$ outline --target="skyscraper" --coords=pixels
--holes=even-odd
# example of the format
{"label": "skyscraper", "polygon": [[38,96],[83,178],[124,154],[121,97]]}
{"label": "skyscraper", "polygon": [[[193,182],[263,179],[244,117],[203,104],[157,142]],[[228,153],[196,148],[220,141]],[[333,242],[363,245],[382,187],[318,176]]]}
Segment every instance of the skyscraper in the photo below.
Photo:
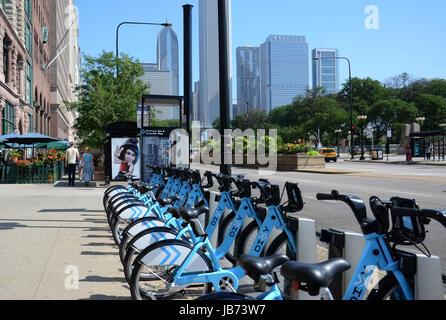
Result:
{"label": "skyscraper", "polygon": [[[157,64],[149,63],[143,63],[142,66],[143,66],[144,74],[140,79],[145,83],[151,84],[149,90],[151,95],[172,95],[172,76],[170,71],[161,71]],[[174,107],[165,106],[161,107],[155,107],[155,120],[168,120],[179,119],[179,110],[177,106]]]}
{"label": "skyscraper", "polygon": [[157,46],[157,54],[158,66],[160,71],[169,71],[171,74],[171,95],[179,96],[179,56],[178,41],[176,33],[173,31],[172,27],[163,27],[160,31],[158,35]]}
{"label": "skyscraper", "polygon": [[[218,16],[218,0],[199,0],[199,36],[200,76],[200,81],[198,98],[199,100],[199,110],[201,126],[207,128],[211,127],[214,120],[220,116],[220,105],[219,54]],[[228,14],[228,42],[229,80],[229,88],[232,89],[232,59],[231,55],[232,49],[231,42],[232,44],[231,10],[231,0],[228,0],[228,6],[227,10]],[[230,92],[230,98],[232,101],[232,92]],[[232,119],[232,108],[230,108],[231,117]]]}
{"label": "skyscraper", "polygon": [[237,114],[234,111],[234,116],[239,113],[244,113],[254,109],[260,110],[260,58],[259,60],[260,51],[259,47],[245,46],[243,47],[238,47],[236,51],[237,57]]}
{"label": "skyscraper", "polygon": [[260,58],[261,78],[260,82],[261,90],[261,109],[268,113],[274,108],[291,103],[296,96],[300,95],[304,95],[309,87],[309,66],[308,62],[309,54],[309,49],[304,36],[282,35],[270,35],[260,47]]}
{"label": "skyscraper", "polygon": [[312,50],[312,58],[323,58],[319,60],[312,60],[313,78],[313,87],[323,87],[326,89],[325,94],[336,94],[339,90],[339,60],[334,58],[338,56],[338,49],[325,49],[319,48]]}

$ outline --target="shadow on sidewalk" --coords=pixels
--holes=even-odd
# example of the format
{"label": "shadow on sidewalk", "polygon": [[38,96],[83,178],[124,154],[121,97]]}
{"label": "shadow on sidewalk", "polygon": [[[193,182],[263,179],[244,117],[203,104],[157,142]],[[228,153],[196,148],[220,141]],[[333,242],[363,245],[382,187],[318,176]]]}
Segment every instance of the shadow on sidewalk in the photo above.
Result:
{"label": "shadow on sidewalk", "polygon": [[98,187],[97,184],[97,182],[93,181],[89,182],[89,184],[88,186],[83,182],[76,179],[75,184],[74,186],[69,186],[68,182],[68,178],[65,177],[59,180],[60,181],[55,182],[54,187],[58,187],[75,188],[84,188],[93,189]]}

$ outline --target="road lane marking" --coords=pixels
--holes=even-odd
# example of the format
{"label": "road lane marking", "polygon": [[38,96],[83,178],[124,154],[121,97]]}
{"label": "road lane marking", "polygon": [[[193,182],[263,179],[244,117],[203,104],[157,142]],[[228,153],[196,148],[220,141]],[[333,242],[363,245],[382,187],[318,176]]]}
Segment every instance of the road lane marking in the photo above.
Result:
{"label": "road lane marking", "polygon": [[394,193],[399,193],[413,195],[417,196],[430,197],[435,197],[432,195],[420,194],[411,192],[407,192],[401,191],[390,190],[389,192]]}

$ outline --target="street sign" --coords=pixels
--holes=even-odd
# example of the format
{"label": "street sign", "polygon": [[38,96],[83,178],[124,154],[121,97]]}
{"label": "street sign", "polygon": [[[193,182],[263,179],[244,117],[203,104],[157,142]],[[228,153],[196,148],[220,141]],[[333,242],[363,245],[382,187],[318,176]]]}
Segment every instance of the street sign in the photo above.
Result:
{"label": "street sign", "polygon": [[387,128],[387,138],[391,138],[392,136],[392,129],[391,128]]}

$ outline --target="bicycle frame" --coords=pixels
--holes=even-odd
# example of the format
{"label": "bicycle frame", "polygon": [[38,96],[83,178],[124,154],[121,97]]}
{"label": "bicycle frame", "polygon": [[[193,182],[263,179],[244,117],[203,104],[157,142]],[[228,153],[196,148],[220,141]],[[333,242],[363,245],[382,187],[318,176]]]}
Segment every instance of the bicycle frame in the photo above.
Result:
{"label": "bicycle frame", "polygon": [[241,203],[239,208],[236,213],[234,220],[228,230],[229,232],[225,238],[222,244],[214,251],[218,261],[222,258],[227,254],[230,249],[232,244],[235,240],[235,238],[241,229],[243,222],[247,216],[256,220],[260,226],[263,222],[258,218],[256,213],[250,200],[250,198],[241,198]]}
{"label": "bicycle frame", "polygon": [[376,233],[365,235],[366,242],[360,259],[358,263],[351,281],[344,295],[343,300],[361,300],[364,296],[369,282],[373,274],[374,267],[378,267],[382,271],[392,272],[400,285],[404,299],[409,300],[414,300],[414,295],[403,272],[399,268],[399,263],[393,259],[391,254],[385,241],[384,236]]}
{"label": "bicycle frame", "polygon": [[[229,230],[229,233],[220,247],[214,251],[207,235],[199,238],[193,249],[178,269],[173,273],[174,285],[185,285],[193,283],[212,283],[216,291],[222,291],[220,288],[220,282],[223,278],[232,279],[231,285],[234,290],[238,290],[239,280],[246,276],[245,270],[240,266],[229,269],[222,269],[218,261],[226,254],[240,229],[244,218],[249,215],[256,219],[261,227],[254,244],[251,249],[250,254],[259,256],[266,244],[266,241],[274,227],[285,231],[289,237],[294,252],[296,252],[294,237],[286,227],[286,224],[278,207],[273,205],[268,207],[268,213],[263,223],[256,217],[254,209],[249,198],[242,198],[241,204],[234,220]],[[213,272],[183,274],[189,264],[197,253],[198,250],[203,247],[207,248],[206,252],[212,264]],[[276,296],[278,288],[273,288],[271,292],[265,293],[264,298],[269,300]]]}
{"label": "bicycle frame", "polygon": [[295,257],[297,251],[295,238],[291,231],[289,230],[280,210],[279,207],[280,206],[272,205],[268,207],[268,213],[260,227],[259,231],[253,245],[250,250],[248,254],[259,256],[264,248],[269,237],[274,227],[285,232],[288,237],[289,242],[291,246],[291,250]]}

